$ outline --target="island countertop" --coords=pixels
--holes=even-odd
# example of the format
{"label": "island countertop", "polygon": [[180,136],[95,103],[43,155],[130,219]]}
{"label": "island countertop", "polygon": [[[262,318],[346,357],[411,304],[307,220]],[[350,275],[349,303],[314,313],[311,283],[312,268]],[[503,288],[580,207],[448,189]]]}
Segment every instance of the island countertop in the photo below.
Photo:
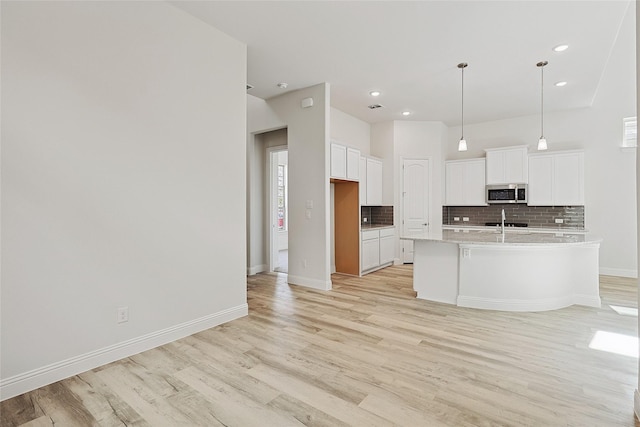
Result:
{"label": "island countertop", "polygon": [[445,229],[439,228],[426,232],[417,233],[402,235],[400,238],[404,240],[427,241],[475,245],[532,246],[552,246],[579,245],[600,243],[603,239],[591,233],[577,232],[532,232],[516,230],[507,230],[503,233],[495,230],[451,229]]}

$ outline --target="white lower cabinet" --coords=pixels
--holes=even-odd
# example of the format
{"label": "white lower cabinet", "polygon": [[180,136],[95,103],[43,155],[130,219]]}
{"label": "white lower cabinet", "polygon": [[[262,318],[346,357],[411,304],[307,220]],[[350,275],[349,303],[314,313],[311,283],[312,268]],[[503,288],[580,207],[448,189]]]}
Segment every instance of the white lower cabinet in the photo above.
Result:
{"label": "white lower cabinet", "polygon": [[362,242],[362,270],[364,271],[369,270],[378,266],[380,261],[379,254],[379,237],[374,239],[364,240]]}
{"label": "white lower cabinet", "polygon": [[380,229],[380,265],[389,263],[394,261],[395,255],[395,229],[391,228],[386,229]]}
{"label": "white lower cabinet", "polygon": [[385,228],[361,231],[361,272],[366,273],[386,265],[392,263],[395,257],[395,227]]}

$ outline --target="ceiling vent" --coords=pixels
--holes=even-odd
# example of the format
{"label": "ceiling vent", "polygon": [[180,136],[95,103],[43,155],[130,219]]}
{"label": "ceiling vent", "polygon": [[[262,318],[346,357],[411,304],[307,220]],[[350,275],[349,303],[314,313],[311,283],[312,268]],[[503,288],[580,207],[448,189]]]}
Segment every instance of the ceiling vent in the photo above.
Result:
{"label": "ceiling vent", "polygon": [[374,109],[383,108],[383,106],[379,104],[371,104],[373,105],[369,105],[368,108],[374,110]]}
{"label": "ceiling vent", "polygon": [[247,91],[253,88],[255,86],[249,85],[251,84],[246,84],[246,89]]}

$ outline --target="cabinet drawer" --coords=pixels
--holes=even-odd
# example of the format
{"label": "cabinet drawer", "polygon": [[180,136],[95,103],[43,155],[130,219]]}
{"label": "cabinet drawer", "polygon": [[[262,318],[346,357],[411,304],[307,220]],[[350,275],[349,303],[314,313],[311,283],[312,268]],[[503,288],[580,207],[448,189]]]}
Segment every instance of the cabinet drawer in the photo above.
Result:
{"label": "cabinet drawer", "polygon": [[395,234],[395,228],[385,228],[379,230],[380,236],[381,238],[385,237],[394,236]]}
{"label": "cabinet drawer", "polygon": [[367,231],[362,231],[362,239],[363,241],[367,240],[378,239],[380,235],[379,230],[365,230]]}

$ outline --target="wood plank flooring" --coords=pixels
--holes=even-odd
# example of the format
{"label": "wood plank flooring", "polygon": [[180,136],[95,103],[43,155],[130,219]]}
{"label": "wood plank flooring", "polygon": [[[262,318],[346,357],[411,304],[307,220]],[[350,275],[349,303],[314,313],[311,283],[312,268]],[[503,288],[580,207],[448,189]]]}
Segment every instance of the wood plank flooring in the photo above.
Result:
{"label": "wood plank flooring", "polygon": [[637,288],[634,280],[601,276],[602,308],[573,307],[542,313],[505,313],[461,308],[414,299],[411,265],[386,268],[361,278],[333,275],[333,291],[324,292],[286,285],[286,274],[261,274],[248,278],[249,316],[155,349],[130,357],[0,403],[1,426],[8,426],[366,426],[638,426],[633,417],[633,393],[637,385],[638,359],[588,348],[596,330],[637,336],[637,317],[616,314],[608,304],[637,307]]}

